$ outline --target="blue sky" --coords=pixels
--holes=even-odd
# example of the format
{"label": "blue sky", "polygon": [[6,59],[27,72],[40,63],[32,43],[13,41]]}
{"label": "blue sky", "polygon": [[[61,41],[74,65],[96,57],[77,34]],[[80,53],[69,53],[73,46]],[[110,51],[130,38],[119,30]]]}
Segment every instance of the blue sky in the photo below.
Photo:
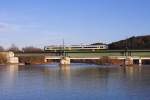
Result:
{"label": "blue sky", "polygon": [[78,44],[83,43],[85,44],[97,42],[101,42],[110,43],[110,42],[130,37],[131,36],[146,35],[150,35],[150,8],[149,3],[150,5],[150,0],[0,0],[0,45],[8,47],[12,44],[15,44],[20,47],[28,46],[32,45],[33,46],[42,47],[45,45],[57,44],[61,44],[63,37],[66,44]]}

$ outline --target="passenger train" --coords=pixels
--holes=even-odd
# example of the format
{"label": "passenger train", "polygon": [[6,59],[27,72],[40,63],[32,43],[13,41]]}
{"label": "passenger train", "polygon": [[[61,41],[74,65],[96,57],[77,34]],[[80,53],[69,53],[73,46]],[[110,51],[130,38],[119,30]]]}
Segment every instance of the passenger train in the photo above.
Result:
{"label": "passenger train", "polygon": [[51,51],[64,50],[69,50],[67,51],[76,50],[101,50],[108,49],[108,46],[105,44],[101,44],[103,45],[75,45],[65,46],[59,45],[61,46],[56,45],[46,46],[44,48],[45,51]]}

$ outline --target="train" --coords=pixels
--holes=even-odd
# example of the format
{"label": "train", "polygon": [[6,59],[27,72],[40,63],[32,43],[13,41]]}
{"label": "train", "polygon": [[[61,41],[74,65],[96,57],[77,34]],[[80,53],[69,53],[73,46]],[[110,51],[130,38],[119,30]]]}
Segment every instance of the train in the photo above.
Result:
{"label": "train", "polygon": [[98,50],[103,50],[108,49],[108,45],[104,44],[100,45],[68,45],[70,46],[64,45],[66,46],[60,45],[56,45],[46,46],[44,47],[44,51],[52,51],[65,50],[71,51],[72,49],[72,51],[75,50],[93,50],[91,51]]}

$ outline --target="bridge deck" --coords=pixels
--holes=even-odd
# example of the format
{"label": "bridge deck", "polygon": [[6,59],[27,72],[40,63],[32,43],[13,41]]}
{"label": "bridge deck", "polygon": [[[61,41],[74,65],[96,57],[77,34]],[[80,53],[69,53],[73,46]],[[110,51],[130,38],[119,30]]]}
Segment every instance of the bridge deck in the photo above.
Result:
{"label": "bridge deck", "polygon": [[[70,59],[74,60],[75,59],[100,59],[100,57],[71,57]],[[54,60],[61,59],[61,57],[59,56],[46,56],[45,59]]]}
{"label": "bridge deck", "polygon": [[[92,60],[96,59],[100,59],[102,57],[71,57],[69,58],[73,60],[75,59],[79,60],[77,59],[86,59],[84,60],[88,59],[92,59],[90,60],[94,59]],[[55,60],[60,59],[62,58],[59,56],[45,56],[45,59],[53,60],[57,59]],[[121,60],[126,59],[126,56],[109,56],[109,58],[114,59],[120,59]],[[150,60],[150,57],[138,57],[136,56],[131,58],[136,60],[137,59],[146,60]]]}

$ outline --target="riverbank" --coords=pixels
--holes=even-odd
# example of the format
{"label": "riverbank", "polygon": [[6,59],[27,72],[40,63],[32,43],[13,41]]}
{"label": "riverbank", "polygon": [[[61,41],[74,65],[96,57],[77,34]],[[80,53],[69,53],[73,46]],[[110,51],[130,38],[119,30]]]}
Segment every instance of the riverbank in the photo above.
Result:
{"label": "riverbank", "polygon": [[107,64],[112,65],[117,65],[115,64],[120,65],[124,64],[124,60],[114,59],[110,59],[109,57],[105,56],[100,59],[92,60],[72,60],[72,62],[77,63],[86,63],[91,64],[104,65],[106,64],[109,65]]}
{"label": "riverbank", "polygon": [[20,55],[19,60],[20,63],[29,64],[45,64],[44,59],[46,58],[43,56],[21,56]]}

